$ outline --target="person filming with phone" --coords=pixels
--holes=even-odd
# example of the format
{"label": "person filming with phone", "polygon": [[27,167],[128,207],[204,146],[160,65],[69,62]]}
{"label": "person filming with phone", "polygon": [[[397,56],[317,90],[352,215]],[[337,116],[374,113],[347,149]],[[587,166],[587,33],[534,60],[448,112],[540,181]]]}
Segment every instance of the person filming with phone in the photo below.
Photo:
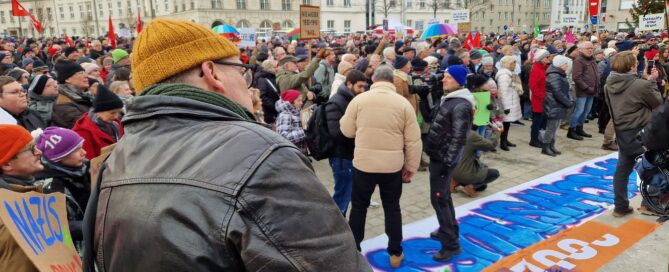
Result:
{"label": "person filming with phone", "polygon": [[667,82],[667,72],[664,67],[659,61],[660,57],[659,51],[656,49],[652,49],[645,52],[644,54],[646,62],[646,66],[645,73],[646,74],[650,75],[653,68],[656,68],[658,72],[658,77],[655,81],[660,91],[665,89],[665,85]]}

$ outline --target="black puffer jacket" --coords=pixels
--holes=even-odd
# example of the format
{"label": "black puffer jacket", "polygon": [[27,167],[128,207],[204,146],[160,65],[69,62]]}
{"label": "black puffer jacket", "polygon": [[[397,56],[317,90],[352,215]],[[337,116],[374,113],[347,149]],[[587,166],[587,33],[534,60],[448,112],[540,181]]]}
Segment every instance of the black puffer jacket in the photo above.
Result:
{"label": "black puffer jacket", "polygon": [[645,126],[642,138],[644,145],[648,150],[663,151],[669,149],[669,101],[665,101],[662,105],[653,110],[651,122]]}
{"label": "black puffer jacket", "polygon": [[571,101],[569,97],[569,83],[565,72],[560,68],[550,65],[547,71],[546,94],[543,104],[543,112],[547,119],[561,119],[565,117],[567,109],[571,107],[573,103]]}
{"label": "black puffer jacket", "polygon": [[278,86],[276,83],[276,78],[275,74],[264,70],[260,70],[255,76],[256,87],[260,90],[260,97],[262,102],[262,106],[264,117],[264,122],[268,124],[274,123],[278,115],[278,113],[275,107],[275,103],[280,99]]}
{"label": "black puffer jacket", "polygon": [[468,89],[460,89],[443,97],[425,141],[424,147],[425,152],[429,155],[430,160],[444,163],[448,168],[456,166],[459,161],[469,133],[470,133],[473,119],[473,106],[475,102],[474,98]]}
{"label": "black puffer jacket", "polygon": [[[85,218],[85,238],[93,242],[86,244],[85,256],[94,256],[99,272],[112,271],[371,271],[371,267],[357,250],[351,230],[330,196],[316,176],[307,158],[291,143],[259,124],[241,119],[238,115],[222,107],[185,98],[170,96],[150,95],[137,97],[127,106],[128,112],[123,121],[125,133],[101,168],[100,189],[98,197],[94,187]],[[85,262],[89,270],[90,257]]]}
{"label": "black puffer jacket", "polygon": [[348,105],[354,96],[352,91],[342,84],[338,89],[336,94],[325,104],[325,111],[329,135],[334,136],[336,144],[331,157],[352,160],[355,146],[354,144],[355,140],[344,136],[340,129],[340,120],[344,114]]}

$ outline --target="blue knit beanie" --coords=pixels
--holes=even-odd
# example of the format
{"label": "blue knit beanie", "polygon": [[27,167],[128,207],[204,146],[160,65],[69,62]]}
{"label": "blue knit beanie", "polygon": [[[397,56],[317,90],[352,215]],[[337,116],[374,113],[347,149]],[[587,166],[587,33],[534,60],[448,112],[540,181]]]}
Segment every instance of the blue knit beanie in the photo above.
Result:
{"label": "blue knit beanie", "polygon": [[465,86],[466,82],[467,74],[468,74],[467,70],[464,66],[460,65],[455,65],[453,66],[449,66],[445,71],[445,72],[458,82],[460,86]]}

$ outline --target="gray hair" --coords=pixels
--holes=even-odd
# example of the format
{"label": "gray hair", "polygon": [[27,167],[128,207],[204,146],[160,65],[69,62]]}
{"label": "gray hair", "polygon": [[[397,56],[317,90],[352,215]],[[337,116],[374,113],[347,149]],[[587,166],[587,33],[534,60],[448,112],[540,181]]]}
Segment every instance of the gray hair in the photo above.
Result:
{"label": "gray hair", "polygon": [[355,58],[355,55],[353,54],[348,53],[343,55],[342,54],[341,60],[343,61],[347,61],[347,62]]}
{"label": "gray hair", "polygon": [[429,43],[422,41],[424,42],[420,42],[415,45],[416,50],[416,54],[419,55],[424,51],[429,49],[430,48],[430,44],[427,44]]}
{"label": "gray hair", "polygon": [[266,70],[268,69],[275,68],[273,67],[277,66],[277,61],[272,59],[268,59],[264,61],[263,61],[261,65],[262,68]]}
{"label": "gray hair", "polygon": [[582,41],[577,44],[578,49],[582,49],[586,47],[585,46],[589,44],[592,45],[592,43],[588,41]]}
{"label": "gray hair", "polygon": [[382,52],[384,58],[387,58],[391,53],[394,54],[395,54],[395,52],[394,48],[390,47],[386,47],[388,48],[385,48]]}
{"label": "gray hair", "polygon": [[91,46],[94,46],[101,45],[101,42],[98,40],[94,40],[92,41],[91,42]]}
{"label": "gray hair", "polygon": [[371,54],[370,56],[369,54],[369,59],[370,61],[374,59],[376,59],[380,61],[381,60],[381,56],[377,54]]}
{"label": "gray hair", "polygon": [[394,80],[394,68],[388,65],[380,65],[374,72],[372,76],[372,81],[375,82],[393,82]]}

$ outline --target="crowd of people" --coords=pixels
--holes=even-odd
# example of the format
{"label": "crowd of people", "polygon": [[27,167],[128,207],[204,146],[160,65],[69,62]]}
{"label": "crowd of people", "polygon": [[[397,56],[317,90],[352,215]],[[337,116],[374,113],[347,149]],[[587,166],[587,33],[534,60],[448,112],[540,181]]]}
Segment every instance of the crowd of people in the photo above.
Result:
{"label": "crowd of people", "polygon": [[[583,126],[597,118],[598,133],[605,134],[601,149],[620,152],[614,179],[614,217],[632,214],[627,192],[628,179],[637,157],[646,150],[668,150],[669,39],[666,34],[578,33],[571,40],[561,33],[485,35],[480,48],[473,48],[463,35],[421,39],[356,34],[329,39],[294,41],[283,39],[259,40],[256,47],[238,49],[232,42],[195,23],[156,18],[133,40],[123,40],[113,49],[106,39],[75,37],[73,43],[57,38],[2,39],[0,64],[0,188],[20,192],[65,193],[69,226],[87,271],[163,270],[282,271],[372,271],[360,251],[373,191],[379,187],[385,222],[390,267],[400,267],[404,258],[400,201],[403,183],[410,183],[416,171],[429,171],[430,199],[440,226],[428,235],[442,244],[433,259],[444,263],[462,251],[452,196],[458,190],[473,198],[503,174],[483,163],[483,152],[510,152],[519,144],[509,141],[511,129],[531,119],[530,135],[523,137],[538,153],[553,157],[561,154],[555,137],[563,128],[569,141],[583,141],[593,137]],[[6,231],[0,233],[0,271],[32,271],[36,270]],[[311,167],[314,136],[330,139],[322,157],[327,157],[334,179],[333,196],[323,187]],[[105,161],[92,182],[90,160],[101,156]],[[476,126],[473,120],[485,108],[489,114]],[[654,214],[644,201],[638,211]],[[476,101],[479,96],[489,97],[487,106]],[[320,126],[324,129],[308,129],[307,124]],[[647,125],[645,137],[636,137]]]}

